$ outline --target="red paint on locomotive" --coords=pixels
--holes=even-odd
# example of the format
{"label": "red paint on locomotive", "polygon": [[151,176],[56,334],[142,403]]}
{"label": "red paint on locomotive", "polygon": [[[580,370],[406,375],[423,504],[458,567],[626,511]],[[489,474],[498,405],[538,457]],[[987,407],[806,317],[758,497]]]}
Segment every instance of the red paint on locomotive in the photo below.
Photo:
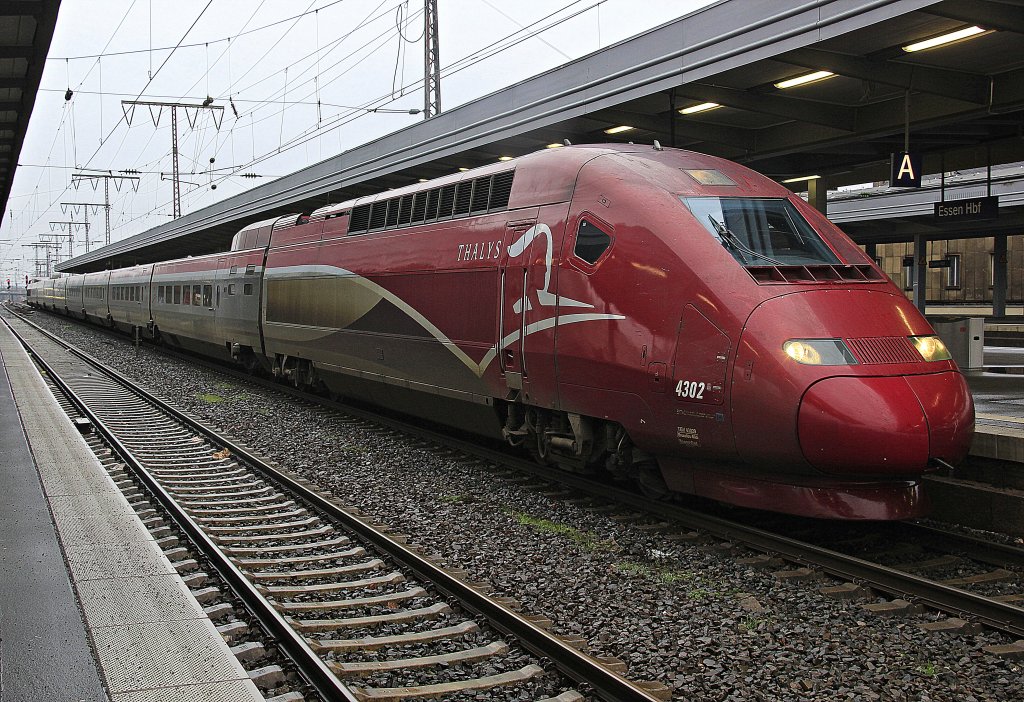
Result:
{"label": "red paint on locomotive", "polygon": [[[645,485],[763,509],[842,519],[896,519],[920,516],[926,507],[919,478],[937,461],[955,463],[965,455],[973,430],[973,404],[963,378],[951,360],[925,360],[913,339],[934,335],[932,328],[883,273],[838,229],[787,189],[737,164],[697,153],[612,144],[547,150],[514,160],[258,225],[239,233],[232,252],[155,265],[152,288],[181,276],[212,281],[218,296],[207,326],[198,323],[207,310],[153,304],[151,318],[226,354],[264,366],[300,385],[325,383],[332,391],[511,440],[550,464],[576,471],[609,470],[622,478],[640,478]],[[232,264],[255,267],[259,313],[217,325]]]}

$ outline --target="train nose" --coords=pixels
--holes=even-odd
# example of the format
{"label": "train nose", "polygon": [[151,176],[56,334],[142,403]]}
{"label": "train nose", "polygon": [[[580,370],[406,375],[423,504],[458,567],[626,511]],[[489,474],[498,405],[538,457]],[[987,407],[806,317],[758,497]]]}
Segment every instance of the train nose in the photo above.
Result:
{"label": "train nose", "polygon": [[806,391],[800,404],[798,419],[798,437],[804,456],[816,468],[824,472],[857,475],[898,475],[919,473],[934,458],[954,465],[966,455],[973,431],[974,419],[973,403],[966,382],[958,372],[949,371],[927,375],[875,377],[829,377],[815,383]]}

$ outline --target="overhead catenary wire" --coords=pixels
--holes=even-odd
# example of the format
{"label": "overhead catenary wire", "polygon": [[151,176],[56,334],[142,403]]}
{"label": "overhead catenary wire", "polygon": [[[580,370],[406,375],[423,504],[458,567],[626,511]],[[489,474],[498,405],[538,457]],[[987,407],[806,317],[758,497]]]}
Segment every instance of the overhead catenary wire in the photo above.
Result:
{"label": "overhead catenary wire", "polygon": [[[368,58],[361,54],[378,52],[378,43],[372,40],[363,44],[361,48],[325,66],[324,58],[341,44],[333,40],[321,47],[319,37],[319,10],[325,7],[318,7],[301,15],[313,14],[315,45],[309,55],[276,71],[287,75],[272,96],[266,96],[262,100],[239,96],[243,82],[252,75],[252,69],[243,71],[241,75],[232,75],[229,39],[222,56],[227,56],[229,89],[224,98],[236,103],[250,115],[249,125],[252,142],[251,159],[241,162],[232,156],[230,163],[238,165],[233,173],[217,170],[213,182],[218,182],[316,138],[321,138],[330,132],[341,128],[388,102],[388,94],[353,105],[344,105],[323,100],[326,88],[354,70]],[[577,0],[535,22],[470,53],[444,68],[443,75],[450,76],[494,55],[529,40],[534,36],[601,4],[604,0],[563,18],[551,19],[583,0]],[[310,118],[313,126],[287,139],[283,139],[284,111],[290,108],[297,108],[304,105],[315,106],[318,113]],[[276,118],[282,120],[279,129],[279,143],[264,153],[257,151],[255,129],[263,120]],[[236,124],[227,133],[206,129],[205,125],[195,133],[196,142],[210,143],[217,153],[229,146],[234,149],[233,131]],[[206,80],[208,94],[214,91],[212,71],[218,62],[208,56],[209,71],[199,77],[199,81]],[[400,40],[408,39],[408,22],[416,19],[411,14],[390,31],[399,32]],[[141,97],[156,76],[168,64],[168,55],[137,97]],[[423,81],[396,81],[396,87],[406,91]],[[190,28],[175,47],[180,48],[191,46],[184,43]],[[273,73],[246,85],[254,86],[272,77]],[[232,34],[231,40],[253,32],[257,29]],[[125,145],[129,130],[123,130],[120,147]],[[196,148],[194,161],[208,147]],[[121,217],[118,222],[126,224],[136,217]],[[342,110],[342,114],[328,115],[326,110]],[[374,19],[372,11],[359,25]],[[153,203],[159,203],[159,193],[155,188],[151,193],[157,198]],[[384,33],[384,39],[389,43],[394,34]],[[279,25],[294,18],[287,18],[272,24]],[[208,48],[211,41],[197,44]],[[136,213],[140,211],[138,207],[127,208]],[[95,159],[95,154],[85,163],[90,164]],[[96,62],[97,67],[102,71],[101,62]],[[122,194],[121,200],[132,197]],[[384,0],[377,8],[389,3]],[[382,15],[386,16],[391,10],[386,10]],[[45,198],[49,192],[39,194]],[[157,136],[154,130],[149,137]]]}
{"label": "overhead catenary wire", "polygon": [[[153,48],[151,35],[152,27],[152,0],[150,0],[150,47],[142,49],[135,49],[113,52],[106,52],[106,46],[101,52],[93,54],[85,54],[70,56],[48,56],[47,61],[83,60],[101,57],[109,57],[133,55],[147,53],[173,50],[181,48],[198,48],[208,43],[213,44],[222,43],[277,26],[309,14],[315,11],[308,11],[281,19],[249,30],[233,34],[229,37],[224,37],[207,41],[190,44],[183,44]],[[323,10],[346,1],[347,0],[334,0],[318,8]],[[130,13],[131,7],[125,12],[125,17]],[[150,74],[152,74],[152,64],[150,63]],[[132,6],[138,0],[134,0]]]}
{"label": "overhead catenary wire", "polygon": [[[199,13],[196,18],[179,40],[178,45],[182,43],[199,21],[213,2],[213,0],[209,0]],[[106,142],[121,123],[120,119],[101,141],[101,144],[84,164],[83,168],[88,168],[92,161],[98,154],[102,147],[102,143]],[[148,81],[138,95],[141,96],[166,64],[174,53],[173,49],[170,54],[165,59],[163,63],[149,77]],[[39,221],[37,220],[26,229],[26,234]],[[51,202],[46,210],[53,206],[54,202]],[[68,186],[62,191],[67,193]],[[79,164],[76,156],[76,166]],[[117,29],[114,30],[116,35]],[[111,41],[114,36],[112,34]],[[119,23],[118,28],[121,26]]]}
{"label": "overhead catenary wire", "polygon": [[[443,70],[442,75],[449,75],[462,71],[478,62],[526,41],[541,32],[546,31],[601,4],[606,0],[600,0],[565,17],[558,18],[546,25],[536,28],[524,36],[519,36],[527,29],[539,25],[582,1],[577,0],[536,21],[458,60]],[[253,135],[252,152],[254,157],[249,161],[240,165],[236,171],[219,177],[215,182],[221,182],[274,156],[306,143],[311,139],[350,123],[374,110],[372,104],[387,101],[387,94],[378,98],[367,101],[348,114],[338,115],[326,122],[322,129],[312,128],[279,145],[280,151],[276,149],[258,156],[255,155],[255,138],[254,134],[256,122],[276,117],[276,112],[256,121],[250,111],[250,124]],[[405,87],[412,87],[417,83],[414,82]]]}
{"label": "overhead catenary wire", "polygon": [[[452,64],[442,69],[442,76],[449,76],[457,73],[531,38],[540,32],[548,30],[598,6],[607,0],[599,0],[597,2],[539,28],[524,36],[516,38],[523,30],[518,30],[456,61]],[[389,99],[386,94],[365,102],[351,113],[337,116],[325,122],[324,129],[328,131],[345,125],[373,111],[371,106]],[[271,157],[300,145],[317,134],[310,136],[308,129],[306,134],[297,135],[292,142],[280,146],[280,150],[265,153],[242,167],[249,168]],[[527,26],[532,27],[559,14],[573,5],[579,4],[582,0],[577,0]],[[417,80],[404,87],[411,88],[423,81]],[[268,119],[277,115],[273,114],[261,119]]]}

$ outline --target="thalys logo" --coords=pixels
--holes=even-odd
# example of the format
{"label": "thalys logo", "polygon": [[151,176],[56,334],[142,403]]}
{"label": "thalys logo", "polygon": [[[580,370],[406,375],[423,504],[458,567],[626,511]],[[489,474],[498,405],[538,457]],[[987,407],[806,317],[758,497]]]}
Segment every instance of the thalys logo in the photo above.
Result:
{"label": "thalys logo", "polygon": [[502,243],[501,239],[496,241],[482,242],[470,244],[459,244],[458,251],[457,262],[467,261],[495,259],[500,258]]}
{"label": "thalys logo", "polygon": [[[550,228],[545,224],[537,224],[522,234],[520,238],[510,245],[508,249],[509,258],[517,258],[529,249],[534,240],[538,238],[543,238],[546,244],[545,253],[545,271],[543,287],[537,289],[536,294],[537,300],[540,306],[551,307],[558,305],[564,307],[593,308],[594,305],[551,293],[550,288],[553,259],[553,238]],[[514,311],[518,314],[532,309],[531,303],[524,290],[524,296],[513,305]]]}

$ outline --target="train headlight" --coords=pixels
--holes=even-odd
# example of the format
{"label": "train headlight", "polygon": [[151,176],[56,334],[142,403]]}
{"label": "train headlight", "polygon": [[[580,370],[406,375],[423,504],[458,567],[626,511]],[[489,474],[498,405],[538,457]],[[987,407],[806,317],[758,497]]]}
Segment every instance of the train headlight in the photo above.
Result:
{"label": "train headlight", "polygon": [[799,363],[807,365],[823,365],[827,366],[842,365],[854,365],[858,363],[843,341],[839,339],[793,339],[786,341],[783,345],[783,349],[788,356]]}
{"label": "train headlight", "polygon": [[912,342],[925,361],[933,361],[950,360],[951,356],[946,346],[937,336],[931,335],[927,336],[919,336],[909,337]]}

